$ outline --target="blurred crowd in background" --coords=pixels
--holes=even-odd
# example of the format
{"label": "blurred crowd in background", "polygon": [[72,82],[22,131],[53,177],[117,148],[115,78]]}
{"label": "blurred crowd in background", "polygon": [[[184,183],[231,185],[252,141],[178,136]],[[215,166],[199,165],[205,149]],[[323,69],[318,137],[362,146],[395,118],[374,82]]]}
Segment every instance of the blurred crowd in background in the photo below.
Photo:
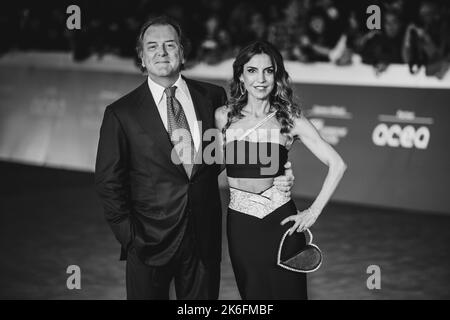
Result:
{"label": "blurred crowd in background", "polygon": [[[187,67],[200,62],[215,64],[234,57],[240,48],[253,40],[262,39],[269,41],[277,46],[286,60],[299,61],[304,63],[327,62],[343,66],[358,62],[373,65],[377,72],[383,72],[391,64],[405,64],[412,74],[424,67],[427,75],[442,78],[449,69],[450,61],[450,1],[441,0],[237,0],[208,0],[192,1],[170,0],[161,1],[147,0],[123,1],[95,0],[47,0],[41,1],[17,0],[0,13],[0,22],[2,38],[0,45],[0,54],[15,50],[71,51],[75,60],[81,61],[95,55],[113,54],[136,59],[135,45],[140,26],[149,17],[164,14],[171,16],[181,23],[190,41]],[[68,30],[65,25],[68,15],[65,10],[71,3],[81,7],[81,30]],[[371,15],[366,12],[369,5],[378,5],[381,10],[381,29],[369,30],[365,22]]]}

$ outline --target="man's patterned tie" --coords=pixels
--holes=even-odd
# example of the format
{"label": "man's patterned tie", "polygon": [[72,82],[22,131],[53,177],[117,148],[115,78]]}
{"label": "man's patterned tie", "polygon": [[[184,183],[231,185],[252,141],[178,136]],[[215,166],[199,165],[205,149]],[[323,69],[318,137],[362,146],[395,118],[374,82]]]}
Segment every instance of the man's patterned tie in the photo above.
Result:
{"label": "man's patterned tie", "polygon": [[195,150],[192,137],[185,113],[180,103],[175,96],[176,86],[172,86],[164,90],[167,100],[167,109],[168,131],[171,141],[178,156],[181,161],[189,178],[191,176],[193,165],[194,164]]}

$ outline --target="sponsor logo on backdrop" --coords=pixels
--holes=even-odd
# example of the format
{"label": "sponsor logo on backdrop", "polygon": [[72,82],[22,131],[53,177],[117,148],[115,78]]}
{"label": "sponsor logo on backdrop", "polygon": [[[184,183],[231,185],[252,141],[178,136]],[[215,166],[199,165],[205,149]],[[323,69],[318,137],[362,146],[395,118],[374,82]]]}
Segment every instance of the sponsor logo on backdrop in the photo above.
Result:
{"label": "sponsor logo on backdrop", "polygon": [[349,112],[348,112],[346,108],[342,106],[331,106],[313,105],[312,109],[305,110],[305,114],[321,135],[323,139],[332,145],[337,145],[339,141],[347,136],[348,132],[348,126],[338,126],[326,124],[326,119],[351,120],[353,115]]}
{"label": "sponsor logo on backdrop", "polygon": [[384,147],[401,148],[406,148],[427,149],[430,139],[430,126],[434,124],[434,119],[430,117],[417,117],[414,111],[402,110],[397,110],[396,115],[386,115],[382,114],[378,116],[378,120],[381,122],[375,127],[372,133],[372,140],[375,145]]}

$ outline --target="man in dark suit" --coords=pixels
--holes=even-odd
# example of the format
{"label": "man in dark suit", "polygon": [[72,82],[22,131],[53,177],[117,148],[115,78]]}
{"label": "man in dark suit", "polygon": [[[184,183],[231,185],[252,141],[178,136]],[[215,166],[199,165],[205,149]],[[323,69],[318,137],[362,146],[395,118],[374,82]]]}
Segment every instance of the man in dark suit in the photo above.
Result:
{"label": "man in dark suit", "polygon": [[[184,60],[182,31],[177,23],[165,17],[159,17],[147,22],[141,29],[137,47],[143,68],[148,72],[148,79],[136,89],[106,108],[100,133],[95,174],[96,189],[103,203],[106,218],[115,236],[122,246],[121,260],[126,260],[126,283],[128,299],[169,299],[169,283],[174,279],[177,299],[217,299],[219,293],[222,225],[221,208],[217,178],[220,171],[220,164],[193,163],[185,160],[174,163],[173,148],[176,144],[172,134],[178,129],[186,133],[181,144],[182,153],[193,157],[202,152],[206,144],[201,137],[206,130],[214,127],[214,110],[226,103],[226,94],[223,88],[214,85],[185,78],[179,74]],[[280,178],[277,182],[289,192],[293,178],[291,174]]]}

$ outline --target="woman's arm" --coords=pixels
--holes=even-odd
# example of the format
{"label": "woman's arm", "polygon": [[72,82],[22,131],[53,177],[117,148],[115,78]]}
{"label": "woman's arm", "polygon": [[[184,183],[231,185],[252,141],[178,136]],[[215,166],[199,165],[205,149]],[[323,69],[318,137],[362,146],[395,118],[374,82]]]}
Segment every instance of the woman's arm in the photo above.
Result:
{"label": "woman's arm", "polygon": [[309,227],[313,224],[322,211],[334,192],[346,169],[346,165],[340,155],[334,149],[331,145],[324,141],[311,122],[302,115],[300,118],[296,119],[294,127],[291,131],[293,135],[298,137],[311,152],[322,162],[328,166],[328,172],[321,189],[317,197],[311,206],[306,210],[296,215],[287,218],[282,221],[283,224],[289,221],[295,221],[294,225],[291,229],[291,235],[296,229],[300,232]]}
{"label": "woman's arm", "polygon": [[223,136],[221,133],[224,126],[226,125],[228,116],[228,110],[227,106],[221,106],[215,110],[215,127],[219,130],[219,134],[217,136],[219,137],[218,146],[218,150],[216,151],[220,152],[220,166],[219,175],[225,168],[225,164],[223,152],[224,141]]}

